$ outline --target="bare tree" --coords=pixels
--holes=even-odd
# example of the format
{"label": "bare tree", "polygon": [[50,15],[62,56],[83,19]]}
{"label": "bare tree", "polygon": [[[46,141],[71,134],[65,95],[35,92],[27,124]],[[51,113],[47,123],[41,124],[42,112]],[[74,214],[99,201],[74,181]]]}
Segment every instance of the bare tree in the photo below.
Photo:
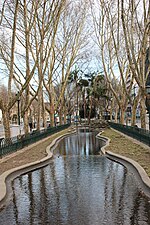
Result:
{"label": "bare tree", "polygon": [[[119,17],[119,13],[116,13],[117,11],[118,6],[116,2],[112,1],[107,2],[102,0],[98,1],[97,2],[97,3],[99,7],[99,16],[97,16],[93,11],[93,7],[92,10],[93,20],[94,24],[94,28],[98,46],[100,50],[100,56],[104,73],[108,83],[108,85],[119,107],[121,115],[120,122],[124,124],[124,116],[128,101],[129,95],[128,91],[127,93],[125,82],[126,82],[126,76],[128,72],[128,67],[127,60],[123,53],[123,40],[122,33],[120,27]],[[118,73],[118,77],[116,77],[116,67],[118,68],[117,73]],[[117,83],[115,84],[117,85],[112,85],[112,80]]]}
{"label": "bare tree", "polygon": [[[18,12],[19,2],[20,1],[16,0],[16,2],[14,6],[14,10],[12,26],[12,33],[10,51],[10,56],[11,60],[7,64],[8,67],[9,65],[9,70],[8,87],[8,93],[7,98],[3,98],[3,95],[0,96],[0,108],[2,111],[3,119],[3,123],[5,132],[5,136],[6,138],[10,138],[10,131],[9,118],[10,110],[12,106],[12,91],[11,87],[13,78],[14,68],[14,59],[15,53],[16,35],[16,31]],[[1,43],[0,48],[1,53],[3,60],[4,58],[4,50],[2,45]],[[3,8],[2,7],[2,12],[1,16],[4,17],[4,8]],[[2,24],[2,19],[1,22]],[[4,3],[5,5],[5,2]],[[4,4],[3,6],[4,7]]]}
{"label": "bare tree", "polygon": [[[144,129],[145,125],[145,84],[146,78],[149,73],[149,68],[146,75],[145,70],[145,59],[146,51],[148,47],[148,37],[149,27],[148,25],[149,11],[150,13],[148,1],[143,1],[143,6],[139,1],[129,1],[128,4],[124,4],[124,1],[116,1],[112,0],[108,1],[100,0],[96,3],[99,10],[99,17],[97,13],[93,13],[93,6],[91,7],[93,16],[94,26],[98,47],[99,45],[101,59],[106,78],[115,99],[119,107],[121,114],[121,123],[124,123],[124,119],[125,111],[129,102],[133,105],[132,122],[133,126],[135,122],[135,113],[139,98],[140,99],[141,111],[141,124]],[[139,93],[135,99],[136,100],[132,102],[131,95],[133,84],[135,80],[139,87]],[[129,74],[131,74],[131,80],[130,85],[127,90],[126,80]],[[119,85],[115,91],[111,81],[113,78],[113,82],[116,80]],[[118,68],[119,76],[116,76],[115,65]],[[139,13],[139,9],[141,12],[141,16]],[[141,11],[142,5],[143,9]]]}
{"label": "bare tree", "polygon": [[150,64],[148,70],[147,68],[147,73],[145,72],[146,52],[149,46],[150,22],[149,20],[150,16],[150,2],[144,0],[141,2],[135,0],[130,2],[129,0],[129,4],[124,4],[124,0],[122,0],[121,3],[121,18],[124,35],[126,48],[126,51],[130,68],[135,79],[139,87],[140,91],[141,121],[141,127],[144,128],[146,127],[145,120],[145,99],[146,95],[145,90],[145,85],[150,69]]}
{"label": "bare tree", "polygon": [[[44,75],[49,71],[49,62],[57,30],[60,15],[65,1],[54,1],[50,2],[46,0],[44,2],[42,1],[19,0],[16,2],[15,11],[7,3],[7,8],[11,13],[14,17],[14,23],[12,24],[8,14],[4,14],[4,18],[3,23],[7,25],[12,33],[11,44],[11,51],[8,51],[8,46],[1,46],[1,54],[3,61],[7,68],[9,74],[8,83],[8,97],[9,101],[7,102],[8,108],[7,113],[8,123],[9,125],[9,111],[14,104],[21,95],[23,96],[24,100],[22,104],[23,106],[23,113],[25,133],[28,133],[29,129],[28,124],[29,115],[32,102],[35,98],[39,102],[38,106],[38,129],[40,129],[41,112],[43,111],[43,118],[45,119],[44,113],[45,105],[44,107],[43,93],[42,88]],[[12,87],[16,86],[19,91],[15,99],[12,95]],[[37,87],[34,92],[30,90],[33,90],[32,83],[36,81]],[[2,111],[6,112],[7,107],[2,107],[5,109]],[[19,52],[19,48],[21,48],[23,52]],[[10,137],[10,133],[7,134],[6,137]],[[4,124],[5,128],[7,126]],[[10,130],[9,128],[6,130]]]}
{"label": "bare tree", "polygon": [[75,63],[78,59],[77,58],[82,54],[87,42],[88,31],[86,34],[85,31],[85,27],[84,27],[87,14],[87,5],[83,2],[81,3],[77,2],[67,1],[63,5],[63,9],[58,26],[56,37],[51,48],[51,52],[49,60],[49,69],[44,79],[44,85],[47,91],[49,96],[50,106],[50,111],[51,125],[55,124],[54,123],[54,113],[57,112],[59,113],[60,123],[62,123],[62,115],[67,114],[65,100],[65,92],[67,85],[70,72]]}

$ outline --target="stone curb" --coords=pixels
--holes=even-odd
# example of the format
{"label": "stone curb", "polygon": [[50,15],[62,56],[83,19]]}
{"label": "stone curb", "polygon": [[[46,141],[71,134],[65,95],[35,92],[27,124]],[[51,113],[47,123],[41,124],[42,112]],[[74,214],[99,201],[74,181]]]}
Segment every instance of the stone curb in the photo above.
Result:
{"label": "stone curb", "polygon": [[46,147],[46,150],[47,156],[39,160],[29,163],[23,165],[9,170],[0,175],[0,208],[3,207],[4,203],[5,202],[8,195],[10,183],[10,181],[23,174],[40,168],[47,165],[52,157],[53,157],[53,151],[55,147],[56,147],[60,140],[76,132],[77,131],[73,128],[71,128],[67,133],[58,137],[51,142],[51,144]]}
{"label": "stone curb", "polygon": [[106,152],[105,148],[108,146],[109,146],[110,139],[106,137],[101,135],[103,131],[101,131],[96,137],[99,139],[104,141],[105,143],[103,147],[102,145],[100,152],[101,150],[102,154],[104,154],[105,156]]}
{"label": "stone curb", "polygon": [[131,159],[124,156],[122,156],[118,154],[116,154],[110,151],[106,151],[105,149],[108,145],[109,146],[110,139],[105,137],[106,136],[101,136],[102,131],[101,133],[98,134],[97,137],[105,141],[106,145],[101,148],[101,152],[108,158],[121,164],[130,169],[136,176],[136,178],[137,178],[141,188],[142,188],[141,192],[142,192],[150,198],[150,179],[147,174],[145,170],[135,161]]}

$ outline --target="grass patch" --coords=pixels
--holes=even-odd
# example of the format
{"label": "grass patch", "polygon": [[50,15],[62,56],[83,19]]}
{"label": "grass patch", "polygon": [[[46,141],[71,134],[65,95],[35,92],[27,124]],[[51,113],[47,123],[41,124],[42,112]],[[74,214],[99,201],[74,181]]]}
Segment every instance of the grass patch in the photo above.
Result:
{"label": "grass patch", "polygon": [[135,143],[131,140],[127,138],[119,133],[111,129],[105,129],[102,135],[107,137],[110,138],[110,145],[106,147],[106,150],[112,151],[113,152],[127,157],[132,159],[137,162],[144,168],[150,178],[150,151],[148,147],[146,148],[143,147],[139,144]]}

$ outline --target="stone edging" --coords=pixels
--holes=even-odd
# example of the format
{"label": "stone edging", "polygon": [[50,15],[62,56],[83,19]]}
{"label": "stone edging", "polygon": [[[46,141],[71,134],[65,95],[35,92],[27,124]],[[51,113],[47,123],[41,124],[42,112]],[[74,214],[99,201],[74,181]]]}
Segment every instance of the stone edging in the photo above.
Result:
{"label": "stone edging", "polygon": [[104,140],[106,143],[106,145],[101,148],[101,150],[102,154],[106,155],[106,157],[110,159],[119,163],[120,163],[128,168],[135,174],[137,178],[141,188],[142,188],[141,192],[144,192],[150,199],[150,179],[144,169],[135,161],[131,159],[124,156],[122,156],[118,154],[116,154],[110,151],[106,151],[105,149],[108,145],[109,146],[110,139],[105,137],[106,136],[100,136],[102,132],[97,135],[98,138]]}
{"label": "stone edging", "polygon": [[10,187],[10,181],[16,178],[16,177],[28,172],[35,170],[47,165],[52,157],[53,157],[53,151],[56,146],[61,139],[72,134],[76,132],[76,130],[74,129],[69,129],[67,133],[58,137],[51,142],[51,144],[46,147],[46,150],[47,156],[39,160],[29,163],[23,165],[9,170],[4,172],[4,173],[0,175],[0,208],[3,207],[4,203],[5,202],[8,195],[8,194]]}

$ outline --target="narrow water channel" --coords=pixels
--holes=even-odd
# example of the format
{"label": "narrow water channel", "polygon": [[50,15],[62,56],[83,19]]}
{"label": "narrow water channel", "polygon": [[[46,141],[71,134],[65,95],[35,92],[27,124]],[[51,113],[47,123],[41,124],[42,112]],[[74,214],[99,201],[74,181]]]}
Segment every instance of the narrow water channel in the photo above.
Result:
{"label": "narrow water channel", "polygon": [[52,159],[49,165],[43,168],[26,174],[16,179],[12,182],[12,198],[9,203],[4,209],[0,211],[0,225],[43,225],[47,224],[52,225],[150,225],[150,200],[143,196],[142,196],[137,183],[132,174],[129,173],[126,168],[119,164],[109,160],[104,156],[100,156],[98,152],[102,144],[99,140],[95,138],[96,132],[91,132],[85,129],[80,129],[77,134],[74,134],[61,140],[56,149],[54,159]]}

